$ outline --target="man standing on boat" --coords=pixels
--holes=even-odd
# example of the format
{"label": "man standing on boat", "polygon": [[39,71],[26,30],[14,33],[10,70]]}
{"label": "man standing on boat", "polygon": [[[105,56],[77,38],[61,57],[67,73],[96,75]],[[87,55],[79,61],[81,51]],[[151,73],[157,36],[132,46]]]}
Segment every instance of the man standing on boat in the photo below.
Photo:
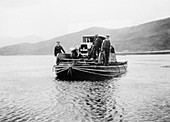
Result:
{"label": "man standing on boat", "polygon": [[[63,52],[64,54],[65,52],[65,51],[62,46],[61,46],[59,41],[57,41],[57,45],[55,46],[54,53],[54,54],[56,58],[58,54]],[[60,59],[56,59],[56,64],[58,64],[58,60]]]}
{"label": "man standing on boat", "polygon": [[103,41],[101,51],[103,51],[104,58],[103,62],[104,60],[104,65],[108,65],[109,57],[110,52],[110,48],[111,44],[110,45],[109,35],[106,35],[106,39]]}
{"label": "man standing on boat", "polygon": [[96,55],[99,56],[99,52],[101,49],[102,41],[103,40],[99,38],[97,34],[96,33],[94,41],[94,45],[93,50],[94,48],[93,53],[93,59],[96,59]]}

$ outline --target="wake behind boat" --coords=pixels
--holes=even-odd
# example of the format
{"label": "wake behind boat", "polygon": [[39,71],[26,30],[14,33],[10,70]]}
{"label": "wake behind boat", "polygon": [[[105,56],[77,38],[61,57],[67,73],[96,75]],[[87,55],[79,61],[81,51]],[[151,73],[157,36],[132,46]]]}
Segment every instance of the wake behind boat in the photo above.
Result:
{"label": "wake behind boat", "polygon": [[[53,67],[57,77],[56,78],[60,80],[78,81],[87,80],[94,81],[110,79],[121,75],[125,73],[126,73],[127,67],[127,61],[121,62],[114,61],[114,63],[111,59],[106,67],[103,63],[100,55],[97,60],[96,58],[95,60],[87,58],[90,45],[94,37],[95,36],[84,36],[83,38],[83,42],[80,47],[80,51],[81,57],[77,58],[74,58],[72,54],[65,54],[59,53],[57,56],[57,65],[53,65],[55,66]],[[103,40],[105,39],[104,36],[98,36]],[[101,52],[100,54],[102,54]]]}

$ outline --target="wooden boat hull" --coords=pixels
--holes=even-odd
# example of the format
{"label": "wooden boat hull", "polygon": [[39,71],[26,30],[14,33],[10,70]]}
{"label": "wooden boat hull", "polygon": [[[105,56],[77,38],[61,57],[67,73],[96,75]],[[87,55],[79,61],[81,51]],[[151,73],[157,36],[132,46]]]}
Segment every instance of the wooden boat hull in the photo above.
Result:
{"label": "wooden boat hull", "polygon": [[125,73],[126,73],[127,67],[127,62],[118,62],[116,63],[108,65],[110,66],[96,65],[81,65],[65,64],[55,65],[54,68],[55,71],[57,76],[56,78],[60,80],[69,80],[73,81],[78,80],[78,81],[87,80],[93,81],[104,80],[110,79],[114,77],[119,76]]}

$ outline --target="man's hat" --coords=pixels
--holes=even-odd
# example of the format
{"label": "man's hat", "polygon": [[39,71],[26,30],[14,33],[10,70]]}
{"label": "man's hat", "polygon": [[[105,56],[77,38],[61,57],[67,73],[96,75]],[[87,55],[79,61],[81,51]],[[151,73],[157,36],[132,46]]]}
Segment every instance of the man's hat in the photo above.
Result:
{"label": "man's hat", "polygon": [[58,40],[56,43],[60,43]]}

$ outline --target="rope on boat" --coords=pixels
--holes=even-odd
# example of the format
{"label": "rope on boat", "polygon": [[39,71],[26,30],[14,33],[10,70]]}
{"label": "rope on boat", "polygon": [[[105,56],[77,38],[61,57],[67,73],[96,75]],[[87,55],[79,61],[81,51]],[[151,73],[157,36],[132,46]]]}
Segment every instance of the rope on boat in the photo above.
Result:
{"label": "rope on boat", "polygon": [[55,73],[58,73],[62,72],[68,69],[66,68],[64,69],[63,69],[58,72]]}
{"label": "rope on boat", "polygon": [[67,76],[69,73],[72,77],[72,67],[69,67],[68,69]]}
{"label": "rope on boat", "polygon": [[93,74],[103,76],[107,76],[108,78],[108,76],[112,77],[117,75],[118,74],[114,75],[105,75],[98,73],[91,72],[79,69],[75,67],[75,69],[80,71]]}
{"label": "rope on boat", "polygon": [[88,69],[85,67],[86,68],[81,67],[81,69],[79,66],[80,69],[88,71],[92,71],[96,70],[94,71],[105,72],[103,73],[107,72],[111,72],[112,74],[113,70],[112,69],[110,70],[105,70],[107,71],[103,70],[92,69]]}

